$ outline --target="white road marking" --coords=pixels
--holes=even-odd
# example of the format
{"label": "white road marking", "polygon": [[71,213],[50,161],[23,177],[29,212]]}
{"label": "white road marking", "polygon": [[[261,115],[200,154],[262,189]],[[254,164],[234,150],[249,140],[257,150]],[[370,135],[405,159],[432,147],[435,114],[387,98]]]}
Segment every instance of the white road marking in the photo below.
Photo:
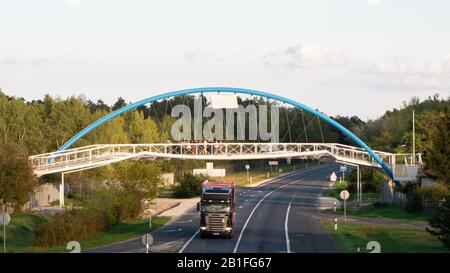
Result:
{"label": "white road marking", "polygon": [[163,230],[162,232],[168,233],[171,232],[178,232],[182,231],[182,228],[177,228],[179,229],[175,229]]}
{"label": "white road marking", "polygon": [[[302,178],[291,182],[287,184],[281,186],[273,190],[265,195],[256,205],[251,212],[244,225],[240,233],[234,249],[232,253],[236,253],[238,248],[244,232],[252,216],[256,210],[259,206],[265,199],[267,197],[274,192],[280,189],[297,182],[300,181],[301,181],[306,178],[306,176]],[[308,170],[307,170],[304,172],[314,171],[318,170],[316,169]],[[328,166],[327,166],[323,169],[327,169]],[[300,173],[295,173],[291,175],[298,174]],[[284,178],[288,177],[289,176],[285,176]]]}
{"label": "white road marking", "polygon": [[285,221],[285,229],[286,245],[287,253],[291,253],[290,244],[289,236],[288,231],[288,222],[289,214],[291,206],[291,201],[287,209]]}
{"label": "white road marking", "polygon": [[[301,178],[303,179],[293,181],[293,182],[284,185],[270,192],[263,197],[258,203],[252,211],[249,217],[248,217],[240,234],[237,242],[234,249],[233,253],[236,253],[238,247],[244,231],[251,217],[256,209],[265,198],[272,193],[277,190],[296,182],[303,180],[305,178]],[[272,183],[279,180],[280,179],[292,176],[301,173],[311,171],[309,170],[305,170],[303,171],[299,171],[292,174],[277,178],[274,179],[270,181],[259,185],[255,187],[252,189],[256,188]],[[182,253],[185,249],[195,237],[199,234],[200,230],[199,228],[182,247],[179,251],[178,253]]]}
{"label": "white road marking", "polygon": [[281,179],[282,179],[299,174],[300,173],[302,173],[309,170],[301,170],[303,171],[299,171],[291,174],[285,175],[281,177],[277,177],[267,182],[265,182],[259,185],[252,187],[252,189],[254,189],[270,184],[275,182]]}
{"label": "white road marking", "polygon": [[179,251],[178,253],[183,253],[183,252],[185,249],[194,238],[199,234],[200,230],[199,228],[190,238],[182,247]]}
{"label": "white road marking", "polygon": [[192,219],[188,220],[181,220],[175,222],[182,223],[188,223],[192,222]]}

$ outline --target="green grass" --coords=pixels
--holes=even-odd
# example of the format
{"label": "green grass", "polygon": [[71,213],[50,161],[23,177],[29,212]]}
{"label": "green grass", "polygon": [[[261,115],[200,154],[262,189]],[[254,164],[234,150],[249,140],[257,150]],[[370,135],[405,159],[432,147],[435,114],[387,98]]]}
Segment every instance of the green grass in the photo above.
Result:
{"label": "green grass", "polygon": [[[82,250],[87,249],[98,247],[114,243],[123,241],[137,237],[143,235],[152,231],[167,223],[170,219],[170,217],[152,217],[152,229],[149,228],[149,221],[145,219],[118,223],[114,225],[109,229],[97,235],[90,239],[84,240],[79,241]],[[66,248],[66,246],[57,246],[49,248],[45,252],[70,252]]]}
{"label": "green grass", "polygon": [[[19,212],[11,215],[12,222],[7,227],[7,252],[69,252],[65,245],[61,246],[56,246],[49,248],[37,247],[32,245],[34,238],[35,231],[39,224],[43,221],[43,217],[30,212]],[[82,249],[92,248],[131,239],[152,231],[163,225],[169,221],[171,217],[152,217],[152,228],[150,229],[148,220],[137,220],[126,222],[117,223],[107,230],[97,235],[90,239],[79,241]],[[2,235],[0,235],[1,241],[3,241]]]}
{"label": "green grass", "polygon": [[[34,232],[36,229],[44,220],[43,216],[38,215],[31,212],[15,212],[11,214],[11,222],[6,227],[6,236],[7,252],[15,252],[26,249],[31,245],[34,239]],[[3,244],[3,225],[0,234],[0,240]]]}
{"label": "green grass", "polygon": [[[428,222],[428,216],[423,214],[414,214],[406,212],[402,207],[393,204],[378,208],[371,204],[370,205],[364,206],[356,210],[347,210],[347,214],[349,215],[365,217],[395,219],[400,220],[417,221]],[[343,214],[343,209],[339,207],[335,213]],[[333,211],[332,209],[328,211]]]}
{"label": "green grass", "polygon": [[340,252],[349,253],[357,252],[357,249],[360,248],[360,252],[371,252],[365,248],[368,242],[372,241],[376,241],[380,243],[382,253],[437,253],[442,252],[447,253],[449,252],[440,241],[424,230],[420,230],[408,228],[387,227],[374,225],[348,223],[339,225],[337,231],[334,230],[334,222],[327,222],[323,224],[325,228],[334,238]]}
{"label": "green grass", "polygon": [[162,226],[167,223],[170,219],[170,217],[158,216],[160,217],[152,217],[152,229],[149,228],[149,221],[148,219],[132,221],[128,222],[124,222],[116,224],[112,227],[106,231],[98,235],[93,238],[87,240],[79,241],[83,249],[87,249],[122,241],[140,236],[146,233],[148,233]]}
{"label": "green grass", "polygon": [[[371,201],[378,201],[380,197],[380,193],[378,192],[367,192],[362,194],[362,200]],[[352,194],[350,197],[350,200],[356,200],[357,195],[356,194]]]}

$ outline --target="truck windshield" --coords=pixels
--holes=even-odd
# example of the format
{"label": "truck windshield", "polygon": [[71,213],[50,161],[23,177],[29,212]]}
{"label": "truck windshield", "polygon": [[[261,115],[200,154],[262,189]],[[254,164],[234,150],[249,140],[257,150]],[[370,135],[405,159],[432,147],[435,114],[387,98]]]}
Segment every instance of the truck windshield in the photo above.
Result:
{"label": "truck windshield", "polygon": [[209,213],[216,212],[229,212],[230,210],[230,206],[225,204],[204,204],[203,207],[203,212],[211,212]]}

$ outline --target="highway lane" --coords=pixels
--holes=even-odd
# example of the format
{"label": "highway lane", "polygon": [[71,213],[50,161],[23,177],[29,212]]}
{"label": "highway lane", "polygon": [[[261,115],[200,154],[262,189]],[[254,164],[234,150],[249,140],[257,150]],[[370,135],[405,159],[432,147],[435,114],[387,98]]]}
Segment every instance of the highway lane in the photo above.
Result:
{"label": "highway lane", "polygon": [[[285,225],[288,207],[292,204],[288,215],[287,230],[292,252],[336,252],[335,243],[324,230],[318,220],[300,213],[303,210],[318,210],[320,193],[328,186],[328,177],[332,171],[337,171],[338,166],[326,166],[305,170],[276,180],[268,184],[242,192],[237,201],[238,206],[244,206],[238,210],[235,228],[235,236],[230,240],[217,238],[211,239],[200,239],[197,235],[184,250],[184,252],[238,252],[264,252],[269,253],[288,252]],[[299,242],[305,245],[298,246]],[[292,197],[297,194],[295,198]]]}
{"label": "highway lane", "polygon": [[[318,207],[320,194],[328,184],[329,176],[332,171],[338,171],[339,165],[325,165],[300,171],[290,174],[253,188],[237,188],[237,211],[235,227],[235,233],[232,239],[216,238],[199,239],[199,213],[193,208],[183,215],[173,220],[168,224],[153,232],[154,242],[150,252],[192,252],[196,253],[233,252],[267,252],[271,253],[284,252],[335,252],[336,248],[332,239],[323,229],[319,220],[311,215],[311,211],[319,213]],[[85,252],[145,252],[139,237],[125,242],[89,250]]]}

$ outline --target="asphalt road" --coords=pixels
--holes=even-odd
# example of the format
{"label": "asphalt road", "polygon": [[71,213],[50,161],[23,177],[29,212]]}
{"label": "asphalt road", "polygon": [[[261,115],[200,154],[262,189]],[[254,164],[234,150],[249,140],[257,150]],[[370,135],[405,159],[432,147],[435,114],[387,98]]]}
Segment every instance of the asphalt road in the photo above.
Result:
{"label": "asphalt road", "polygon": [[[150,249],[151,252],[215,253],[213,252],[228,253],[258,252],[267,253],[284,253],[289,252],[302,253],[337,252],[335,243],[322,227],[319,217],[314,217],[315,213],[320,215],[319,206],[328,201],[320,198],[321,192],[326,189],[329,182],[329,176],[333,170],[338,173],[339,165],[326,165],[303,170],[290,174],[253,188],[237,188],[237,212],[233,239],[217,238],[200,238],[198,233],[199,229],[199,215],[195,207],[173,220],[168,224],[153,232],[154,242]],[[84,252],[146,252],[140,238],[136,238],[128,241],[89,250]]]}

